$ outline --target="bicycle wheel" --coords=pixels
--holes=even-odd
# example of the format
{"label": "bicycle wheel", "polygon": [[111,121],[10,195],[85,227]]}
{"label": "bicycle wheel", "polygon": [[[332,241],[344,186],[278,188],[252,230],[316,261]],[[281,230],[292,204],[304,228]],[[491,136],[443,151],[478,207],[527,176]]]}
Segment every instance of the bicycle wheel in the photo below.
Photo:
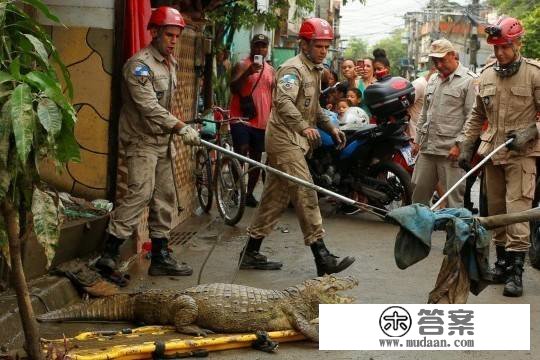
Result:
{"label": "bicycle wheel", "polygon": [[213,197],[212,184],[212,166],[210,157],[208,151],[204,149],[201,149],[196,152],[195,161],[195,165],[196,187],[198,200],[201,207],[204,212],[207,213],[210,211],[212,204]]}
{"label": "bicycle wheel", "polygon": [[246,191],[244,181],[242,175],[242,169],[238,160],[223,156],[219,158],[216,170],[216,192],[217,208],[225,223],[232,226],[238,223],[242,217],[245,209],[245,203]]}

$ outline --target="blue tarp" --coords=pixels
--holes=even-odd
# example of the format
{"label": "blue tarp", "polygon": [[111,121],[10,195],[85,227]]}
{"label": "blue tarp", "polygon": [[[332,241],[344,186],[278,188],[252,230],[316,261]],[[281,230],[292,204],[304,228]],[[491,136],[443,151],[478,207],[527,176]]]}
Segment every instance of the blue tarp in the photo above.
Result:
{"label": "blue tarp", "polygon": [[396,209],[387,214],[387,220],[400,226],[396,239],[394,252],[396,264],[400,269],[404,269],[427,257],[431,249],[431,240],[432,232],[439,230],[446,231],[446,242],[444,248],[444,254],[450,259],[460,258],[463,264],[470,282],[470,291],[476,295],[492,280],[489,270],[489,251],[490,237],[487,231],[478,223],[469,210],[463,208],[457,209],[451,208],[434,211],[422,204],[414,204]]}

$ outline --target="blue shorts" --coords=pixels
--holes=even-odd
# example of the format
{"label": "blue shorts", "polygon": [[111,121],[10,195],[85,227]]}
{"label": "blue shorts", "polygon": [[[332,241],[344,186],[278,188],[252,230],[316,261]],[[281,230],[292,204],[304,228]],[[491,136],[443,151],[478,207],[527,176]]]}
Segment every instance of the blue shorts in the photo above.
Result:
{"label": "blue shorts", "polygon": [[239,148],[247,144],[250,148],[257,152],[261,152],[261,153],[265,151],[265,130],[252,127],[245,124],[231,124],[231,133],[235,152],[239,152]]}

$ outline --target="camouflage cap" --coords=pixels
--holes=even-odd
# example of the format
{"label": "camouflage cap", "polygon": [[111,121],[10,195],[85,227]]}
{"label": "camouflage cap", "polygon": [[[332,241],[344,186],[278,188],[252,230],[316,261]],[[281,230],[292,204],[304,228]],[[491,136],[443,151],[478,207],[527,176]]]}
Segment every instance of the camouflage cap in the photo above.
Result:
{"label": "camouflage cap", "polygon": [[428,56],[431,57],[441,58],[445,56],[448,52],[454,52],[456,51],[453,45],[449,40],[445,39],[438,39],[440,40],[433,41],[430,47],[430,48]]}

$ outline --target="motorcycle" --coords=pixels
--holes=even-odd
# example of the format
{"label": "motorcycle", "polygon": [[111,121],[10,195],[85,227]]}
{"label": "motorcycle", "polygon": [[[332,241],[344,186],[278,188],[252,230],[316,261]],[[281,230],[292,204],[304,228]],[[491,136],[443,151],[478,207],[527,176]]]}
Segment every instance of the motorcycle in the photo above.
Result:
{"label": "motorcycle", "polygon": [[410,204],[412,192],[410,175],[400,166],[392,161],[392,155],[409,142],[409,138],[403,133],[407,125],[403,122],[396,122],[379,125],[370,124],[364,125],[357,130],[346,130],[347,144],[343,150],[337,150],[330,135],[321,130],[322,145],[314,151],[308,163],[314,183],[320,186],[382,209],[390,210],[401,206]]}
{"label": "motorcycle", "polygon": [[409,138],[405,133],[408,117],[405,110],[414,102],[414,89],[408,80],[398,77],[387,76],[367,88],[364,93],[364,99],[371,112],[377,119],[377,124],[366,124],[360,119],[356,126],[350,122],[342,128],[347,137],[347,146],[341,150],[337,150],[331,136],[319,128],[322,145],[314,151],[308,163],[315,184],[376,207],[388,211],[411,203],[412,191],[410,173],[394,160],[395,154],[401,154],[404,148],[409,146]]}

